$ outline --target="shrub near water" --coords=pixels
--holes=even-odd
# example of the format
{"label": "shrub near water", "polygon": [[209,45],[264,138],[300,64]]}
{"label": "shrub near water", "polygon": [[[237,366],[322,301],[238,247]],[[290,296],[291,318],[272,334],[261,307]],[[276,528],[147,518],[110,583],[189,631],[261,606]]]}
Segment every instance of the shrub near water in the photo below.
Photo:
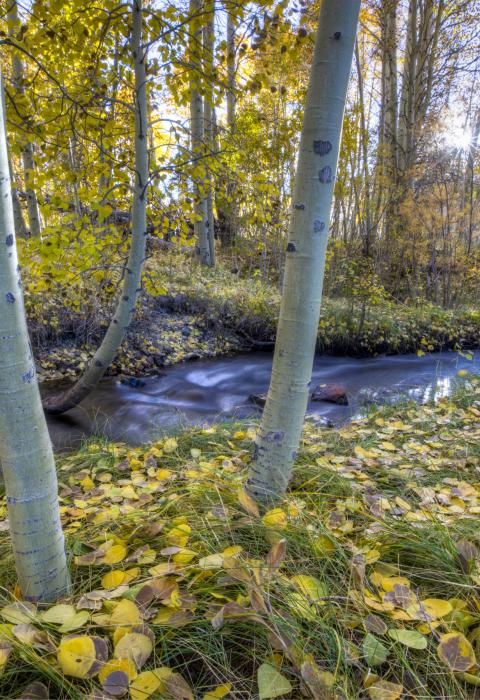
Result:
{"label": "shrub near water", "polygon": [[472,698],[480,679],[477,669],[480,622],[477,588],[480,583],[478,544],[480,437],[480,385],[471,378],[452,400],[442,400],[437,405],[387,407],[334,432],[308,424],[288,498],[263,514],[242,489],[251,452],[253,429],[240,425],[193,430],[140,449],[97,442],[59,460],[61,510],[73,567],[75,594],[55,605],[38,607],[23,602],[14,587],[14,570],[5,524],[2,539],[2,608],[0,697],[15,698],[28,683],[43,684],[43,697],[60,698],[97,697],[101,687],[106,696],[142,698],[347,698],[366,697],[378,700],[406,697]]}
{"label": "shrub near water", "polygon": [[[175,363],[191,357],[212,357],[224,353],[260,347],[271,347],[275,336],[280,297],[278,287],[259,278],[244,279],[221,264],[214,270],[203,270],[200,276],[192,260],[180,252],[156,251],[147,262],[143,296],[136,313],[129,336],[111,370],[113,374],[123,373],[136,375],[157,373],[160,366]],[[445,310],[432,305],[409,306],[391,302],[386,295],[377,294],[371,297],[324,299],[318,335],[318,350],[325,353],[370,356],[383,353],[427,352],[436,350],[475,347],[480,336],[480,311],[467,309]],[[87,272],[68,282],[68,290],[63,279],[51,279],[47,289],[27,280],[26,300],[30,331],[36,356],[44,378],[73,377],[81,371],[92,356],[105,330],[115,292],[119,265],[110,271],[109,283],[98,290],[98,281]],[[189,335],[183,333],[187,324]]]}

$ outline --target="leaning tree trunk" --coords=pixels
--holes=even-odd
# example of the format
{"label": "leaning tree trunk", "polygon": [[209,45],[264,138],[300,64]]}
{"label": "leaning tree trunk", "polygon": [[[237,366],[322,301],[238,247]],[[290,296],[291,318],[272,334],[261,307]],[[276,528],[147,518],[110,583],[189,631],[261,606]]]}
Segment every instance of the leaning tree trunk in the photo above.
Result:
{"label": "leaning tree trunk", "polygon": [[[33,149],[33,145],[29,140],[22,137],[22,159],[25,183],[25,189],[27,201],[27,209],[30,234],[37,237],[41,235],[41,223],[37,196],[32,184],[32,176],[36,169]],[[24,69],[22,61],[14,49],[12,49],[12,78],[15,89],[20,96],[25,96],[24,75]],[[19,28],[20,22],[16,0],[12,0],[7,16],[9,25],[9,35],[12,37]]]}
{"label": "leaning tree trunk", "polygon": [[205,178],[203,174],[205,149],[204,109],[202,96],[199,87],[202,71],[201,59],[202,41],[203,35],[200,15],[202,11],[202,0],[190,0],[190,45],[189,49],[190,71],[190,114],[191,146],[193,169],[194,227],[197,257],[201,264],[211,266],[212,262],[210,248],[208,225],[208,208],[205,183]]}
{"label": "leaning tree trunk", "polygon": [[131,221],[132,233],[132,241],[120,295],[115,313],[102,342],[84,374],[62,397],[50,397],[44,400],[45,409],[50,413],[59,414],[70,410],[83,400],[96,386],[113,360],[124,338],[140,292],[141,277],[145,255],[147,229],[146,212],[148,177],[148,138],[146,80],[146,51],[142,45],[142,0],[133,0],[132,5],[133,22],[131,46],[135,77],[135,180]]}
{"label": "leaning tree trunk", "polygon": [[14,228],[14,217],[3,105],[0,99],[0,460],[4,479],[11,537],[20,589],[25,600],[52,601],[68,591],[70,586],[58,502],[58,492],[54,458],[40,398],[34,363],[28,336],[19,271]]}
{"label": "leaning tree trunk", "polygon": [[360,0],[322,0],[317,35],[303,122],[287,250],[283,291],[270,387],[256,442],[256,449],[247,484],[248,491],[258,501],[267,502],[283,494],[287,487],[300,441],[308,398],[319,319],[329,223],[341,134],[346,93],[352,62]]}

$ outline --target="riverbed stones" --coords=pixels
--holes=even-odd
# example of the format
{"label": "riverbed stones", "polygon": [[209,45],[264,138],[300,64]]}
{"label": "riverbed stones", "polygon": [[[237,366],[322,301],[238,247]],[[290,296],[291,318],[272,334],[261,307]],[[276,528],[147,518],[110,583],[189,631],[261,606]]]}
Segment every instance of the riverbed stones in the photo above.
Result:
{"label": "riverbed stones", "polygon": [[323,401],[340,405],[348,405],[347,389],[343,384],[337,383],[326,383],[324,384],[319,384],[314,390],[311,396],[311,401]]}

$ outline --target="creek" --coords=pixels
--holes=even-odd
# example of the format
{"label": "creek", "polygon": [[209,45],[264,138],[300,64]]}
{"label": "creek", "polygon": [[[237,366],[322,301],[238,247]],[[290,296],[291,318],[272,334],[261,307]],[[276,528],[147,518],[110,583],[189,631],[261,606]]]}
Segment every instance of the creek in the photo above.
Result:
{"label": "creek", "polygon": [[[49,429],[55,449],[73,448],[92,435],[101,435],[109,440],[138,445],[154,440],[157,436],[193,425],[200,426],[219,421],[258,417],[261,411],[249,401],[249,395],[265,393],[268,388],[273,355],[266,353],[249,353],[228,357],[183,363],[167,368],[157,376],[146,377],[138,387],[122,384],[118,378],[108,378],[78,407],[63,416],[48,418]],[[433,353],[422,357],[415,355],[400,355],[361,359],[320,355],[315,358],[311,388],[319,384],[340,383],[346,387],[349,405],[309,401],[307,413],[315,419],[339,425],[357,415],[371,403],[395,402],[405,397],[422,402],[450,394],[459,369],[480,372],[480,350],[469,360],[452,352]]]}

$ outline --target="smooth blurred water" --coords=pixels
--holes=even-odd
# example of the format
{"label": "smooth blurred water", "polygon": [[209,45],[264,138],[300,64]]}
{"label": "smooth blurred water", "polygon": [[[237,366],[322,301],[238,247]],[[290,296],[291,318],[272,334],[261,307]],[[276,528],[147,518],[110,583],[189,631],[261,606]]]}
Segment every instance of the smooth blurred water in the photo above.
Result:
{"label": "smooth blurred water", "polygon": [[[123,385],[116,379],[105,380],[81,405],[62,417],[49,417],[48,422],[54,446],[58,449],[73,445],[93,434],[101,434],[112,440],[124,441],[133,445],[144,443],[169,430],[193,424],[202,425],[217,421],[259,415],[260,411],[247,400],[250,394],[267,392],[271,370],[272,355],[265,353],[250,353],[231,357],[185,363],[164,370],[160,376],[146,378],[144,388],[133,388]],[[323,356],[315,357],[311,389],[320,383],[342,383],[348,390],[349,406],[340,406],[324,402],[309,402],[308,413],[320,419],[327,419],[337,424],[344,422],[373,402],[391,402],[407,396],[422,402],[449,394],[459,369],[466,369],[472,372],[480,372],[480,352],[475,353],[472,361],[451,352],[444,352],[419,357],[415,355],[401,355],[363,359]]]}

